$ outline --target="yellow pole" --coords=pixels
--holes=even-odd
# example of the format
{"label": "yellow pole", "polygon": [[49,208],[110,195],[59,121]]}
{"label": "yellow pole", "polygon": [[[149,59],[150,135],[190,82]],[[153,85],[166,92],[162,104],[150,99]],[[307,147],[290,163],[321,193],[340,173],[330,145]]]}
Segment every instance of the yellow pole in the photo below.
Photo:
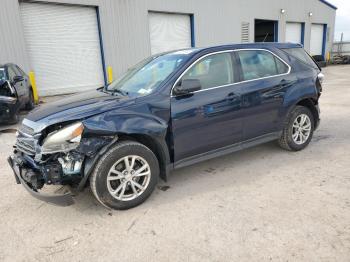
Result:
{"label": "yellow pole", "polygon": [[39,98],[37,90],[36,82],[34,72],[32,71],[29,72],[29,77],[32,89],[34,100],[35,104],[38,104],[39,102]]}
{"label": "yellow pole", "polygon": [[330,60],[330,52],[327,52],[327,62],[331,61]]}
{"label": "yellow pole", "polygon": [[111,83],[113,80],[113,71],[111,66],[108,66],[107,68],[108,82],[109,83]]}

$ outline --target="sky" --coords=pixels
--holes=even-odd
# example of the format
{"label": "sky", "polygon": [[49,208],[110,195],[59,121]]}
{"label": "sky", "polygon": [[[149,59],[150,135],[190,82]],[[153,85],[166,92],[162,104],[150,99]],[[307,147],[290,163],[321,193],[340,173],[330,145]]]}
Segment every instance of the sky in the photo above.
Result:
{"label": "sky", "polygon": [[350,0],[329,0],[327,1],[334,5],[338,8],[336,12],[336,19],[335,32],[334,39],[339,42],[341,35],[342,31],[343,33],[343,40],[350,41]]}

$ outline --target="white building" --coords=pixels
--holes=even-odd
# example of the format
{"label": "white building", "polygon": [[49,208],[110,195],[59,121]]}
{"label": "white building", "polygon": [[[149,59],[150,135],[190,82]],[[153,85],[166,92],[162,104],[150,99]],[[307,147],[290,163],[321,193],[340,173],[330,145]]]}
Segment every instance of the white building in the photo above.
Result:
{"label": "white building", "polygon": [[234,43],[261,41],[297,42],[303,44],[312,55],[325,55],[331,50],[335,23],[336,7],[323,0],[172,0],[39,0],[33,1],[1,0],[0,17],[0,63],[11,62],[18,64],[26,71],[35,71],[39,95],[49,95],[82,91],[102,86],[107,80],[106,68],[110,65],[116,78],[129,67],[145,57],[157,52],[194,46],[205,46]]}

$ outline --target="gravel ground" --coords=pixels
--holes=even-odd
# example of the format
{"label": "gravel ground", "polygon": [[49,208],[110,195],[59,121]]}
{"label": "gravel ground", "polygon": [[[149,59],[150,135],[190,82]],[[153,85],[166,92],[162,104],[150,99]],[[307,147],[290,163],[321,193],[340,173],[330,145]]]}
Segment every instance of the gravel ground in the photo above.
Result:
{"label": "gravel ground", "polygon": [[32,198],[20,185],[16,185],[6,160],[15,139],[15,133],[0,133],[0,261],[168,261],[350,261],[350,80],[350,66],[334,66],[324,69],[326,79],[321,100],[322,122],[308,148],[301,152],[293,153],[282,150],[274,142],[182,169],[174,172],[167,183],[161,183],[150,199],[140,206],[127,211],[110,211],[99,205],[88,188],[78,196],[75,205],[66,208],[52,206]]}

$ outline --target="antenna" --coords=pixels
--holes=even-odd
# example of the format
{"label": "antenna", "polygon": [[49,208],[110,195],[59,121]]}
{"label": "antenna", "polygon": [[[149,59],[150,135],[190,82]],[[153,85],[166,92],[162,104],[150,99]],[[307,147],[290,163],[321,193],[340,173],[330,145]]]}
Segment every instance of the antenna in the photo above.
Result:
{"label": "antenna", "polygon": [[265,36],[265,37],[263,41],[264,43],[267,38],[269,34],[268,32]]}

